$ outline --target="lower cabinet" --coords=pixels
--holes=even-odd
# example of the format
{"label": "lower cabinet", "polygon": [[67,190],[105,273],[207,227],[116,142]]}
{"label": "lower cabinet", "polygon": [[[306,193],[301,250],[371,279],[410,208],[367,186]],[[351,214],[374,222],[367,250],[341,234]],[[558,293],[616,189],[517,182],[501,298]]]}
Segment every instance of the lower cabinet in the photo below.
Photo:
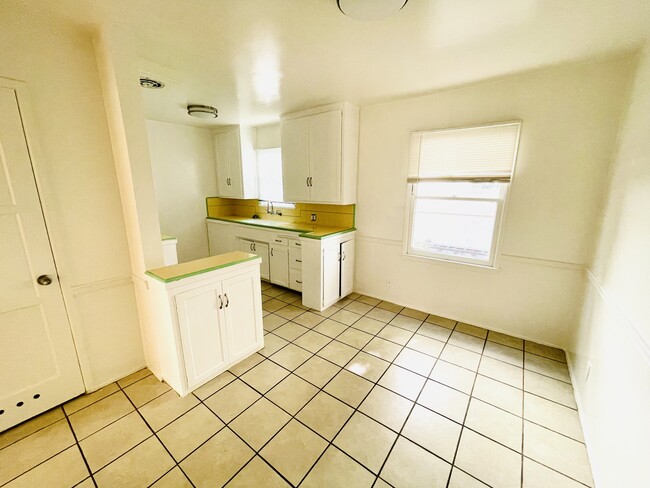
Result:
{"label": "lower cabinet", "polygon": [[260,275],[262,279],[270,280],[269,247],[268,243],[248,239],[240,238],[238,240],[239,244],[237,250],[252,253],[258,255],[262,260],[260,267]]}
{"label": "lower cabinet", "polygon": [[290,287],[289,274],[289,250],[287,246],[271,244],[270,247],[270,281],[275,284],[286,287]]}

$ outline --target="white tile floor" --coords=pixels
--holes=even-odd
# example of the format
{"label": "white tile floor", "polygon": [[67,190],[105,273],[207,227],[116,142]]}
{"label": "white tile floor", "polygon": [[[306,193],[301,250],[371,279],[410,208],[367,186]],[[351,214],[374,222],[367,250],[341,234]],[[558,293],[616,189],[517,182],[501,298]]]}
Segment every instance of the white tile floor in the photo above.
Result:
{"label": "white tile floor", "polygon": [[463,487],[579,488],[593,483],[563,351],[355,294],[322,313],[305,310],[297,293],[263,283],[265,348],[183,399],[144,370],[0,434],[0,486],[92,487],[287,486]]}

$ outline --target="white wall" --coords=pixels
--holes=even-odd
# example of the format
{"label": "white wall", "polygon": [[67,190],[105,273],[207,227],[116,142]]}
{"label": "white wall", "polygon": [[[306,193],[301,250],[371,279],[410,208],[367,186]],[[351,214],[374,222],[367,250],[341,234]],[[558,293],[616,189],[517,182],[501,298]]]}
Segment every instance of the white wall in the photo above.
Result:
{"label": "white wall", "polygon": [[179,262],[185,262],[209,256],[205,219],[206,215],[205,197],[217,195],[217,183],[213,151],[212,132],[207,129],[148,120],[147,128],[158,210],[162,234],[172,235],[178,239],[177,249]]}
{"label": "white wall", "polygon": [[31,96],[35,125],[32,132],[39,149],[33,161],[41,183],[39,188],[54,249],[54,253],[86,387],[90,390],[110,382],[142,367],[144,362],[123,217],[92,40],[85,32],[35,16],[17,7],[1,9],[0,18],[0,76],[26,81]]}
{"label": "white wall", "polygon": [[[423,96],[366,106],[361,108],[357,211],[358,238],[355,290],[412,307],[561,347],[567,345],[570,330],[577,321],[584,288],[583,265],[590,260],[595,226],[633,63],[629,56],[589,63],[556,67]],[[511,189],[497,262],[498,271],[403,256],[403,246],[409,140],[410,131],[460,126],[512,119],[523,120],[518,162]]]}
{"label": "white wall", "polygon": [[[641,58],[627,114],[621,126],[601,228],[593,261],[589,266],[585,305],[569,349],[570,365],[596,484],[600,488],[650,486],[650,360],[650,94],[650,49]],[[590,363],[592,368],[587,380],[586,372]]]}

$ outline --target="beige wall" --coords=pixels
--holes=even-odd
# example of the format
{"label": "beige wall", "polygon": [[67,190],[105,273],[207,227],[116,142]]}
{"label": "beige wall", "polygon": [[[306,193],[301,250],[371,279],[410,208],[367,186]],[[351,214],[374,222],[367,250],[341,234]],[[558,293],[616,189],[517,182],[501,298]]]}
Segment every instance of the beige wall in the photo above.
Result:
{"label": "beige wall", "polygon": [[217,193],[217,180],[213,152],[212,132],[206,129],[148,120],[147,127],[160,224],[162,233],[178,238],[177,250],[179,262],[185,262],[209,256],[206,224],[206,198]]}
{"label": "beige wall", "polygon": [[[584,288],[583,266],[590,260],[595,225],[633,64],[631,57],[581,64],[561,66],[423,96],[366,106],[361,108],[357,212],[357,252],[355,290],[412,307],[561,347],[567,346],[570,330],[577,321]],[[403,256],[403,247],[409,136],[410,131],[459,126],[511,119],[523,120],[518,161],[506,211],[502,239],[497,260],[498,271]]]}
{"label": "beige wall", "polygon": [[131,275],[125,231],[103,101],[100,88],[92,40],[85,32],[40,19],[17,8],[3,10],[0,18],[0,76],[26,81],[35,121],[32,133],[39,149],[34,155],[34,165],[40,179],[40,191],[53,244],[55,257],[87,389],[94,389],[142,367],[144,361]]}
{"label": "beige wall", "polygon": [[611,173],[611,178],[594,259],[589,265],[585,304],[569,348],[569,356],[574,384],[596,483],[599,488],[650,486],[648,463],[650,457],[650,302],[649,298],[650,268],[650,49],[641,58],[626,116],[622,123]]}

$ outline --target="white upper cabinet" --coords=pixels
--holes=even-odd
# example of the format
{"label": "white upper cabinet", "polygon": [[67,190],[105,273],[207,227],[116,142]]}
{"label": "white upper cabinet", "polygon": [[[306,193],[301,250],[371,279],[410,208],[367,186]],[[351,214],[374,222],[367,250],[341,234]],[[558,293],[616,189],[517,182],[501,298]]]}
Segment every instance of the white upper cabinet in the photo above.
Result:
{"label": "white upper cabinet", "polygon": [[338,204],[350,204],[356,202],[356,186],[358,139],[358,108],[348,103],[339,103],[295,113],[284,115],[281,122],[282,134],[281,144],[282,150],[284,200],[294,202],[308,202]]}
{"label": "white upper cabinet", "polygon": [[214,149],[216,169],[218,181],[218,188],[219,196],[223,198],[234,198],[249,199],[258,197],[257,172],[256,156],[253,145],[253,129],[242,126],[237,126],[222,130],[214,133]]}

